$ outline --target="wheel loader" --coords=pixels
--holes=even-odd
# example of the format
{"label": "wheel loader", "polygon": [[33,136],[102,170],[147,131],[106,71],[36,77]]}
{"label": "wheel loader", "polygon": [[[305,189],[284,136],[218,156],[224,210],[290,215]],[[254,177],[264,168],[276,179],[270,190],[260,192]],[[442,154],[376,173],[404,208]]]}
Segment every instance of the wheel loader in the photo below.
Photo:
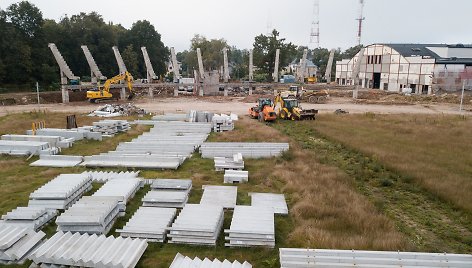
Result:
{"label": "wheel loader", "polygon": [[259,98],[257,104],[258,102],[258,105],[250,108],[249,111],[249,116],[252,118],[257,118],[259,121],[264,122],[269,122],[277,120],[277,116],[273,108],[273,103],[271,99],[269,98]]}
{"label": "wheel loader", "polygon": [[274,108],[277,112],[277,114],[280,119],[291,120],[315,120],[316,115],[319,111],[315,109],[303,109],[300,104],[298,100],[294,98],[283,98],[280,94],[275,97],[274,103]]}

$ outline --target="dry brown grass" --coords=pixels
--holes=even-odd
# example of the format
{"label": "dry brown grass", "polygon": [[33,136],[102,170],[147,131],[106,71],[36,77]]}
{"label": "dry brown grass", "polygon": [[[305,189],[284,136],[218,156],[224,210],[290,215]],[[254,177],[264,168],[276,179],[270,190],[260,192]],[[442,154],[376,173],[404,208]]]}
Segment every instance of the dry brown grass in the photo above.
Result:
{"label": "dry brown grass", "polygon": [[451,202],[456,206],[472,213],[472,143],[470,142],[472,125],[471,118],[456,116],[432,115],[427,116],[407,115],[368,115],[357,115],[341,116],[327,115],[320,118],[315,127],[319,131],[325,135],[371,156],[393,169],[413,177],[415,181],[435,195],[443,199]]}

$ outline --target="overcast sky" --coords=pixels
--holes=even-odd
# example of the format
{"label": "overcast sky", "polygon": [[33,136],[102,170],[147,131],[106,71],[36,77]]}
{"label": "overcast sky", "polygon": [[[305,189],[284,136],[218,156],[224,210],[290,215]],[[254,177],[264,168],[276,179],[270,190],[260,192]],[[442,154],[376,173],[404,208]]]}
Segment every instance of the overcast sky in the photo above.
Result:
{"label": "overcast sky", "polygon": [[[105,21],[110,21],[128,28],[137,20],[148,20],[155,26],[166,46],[174,46],[178,52],[189,48],[191,39],[194,34],[200,34],[210,38],[225,38],[229,44],[241,48],[251,48],[256,35],[267,33],[268,24],[277,29],[283,37],[297,45],[315,46],[309,43],[314,0],[294,0],[290,1],[274,0],[135,0],[128,1],[114,0],[82,0],[78,1],[58,0],[29,0],[43,11],[43,17],[58,20],[66,14],[70,16],[78,13],[95,11],[102,15]],[[364,16],[365,16],[362,44],[381,43],[457,43],[472,44],[472,32],[470,20],[472,0],[365,0]],[[320,0],[320,47],[332,48],[339,47],[343,49],[356,45],[358,6],[359,0]],[[7,0],[0,0],[0,8],[5,9],[8,5],[19,1]]]}

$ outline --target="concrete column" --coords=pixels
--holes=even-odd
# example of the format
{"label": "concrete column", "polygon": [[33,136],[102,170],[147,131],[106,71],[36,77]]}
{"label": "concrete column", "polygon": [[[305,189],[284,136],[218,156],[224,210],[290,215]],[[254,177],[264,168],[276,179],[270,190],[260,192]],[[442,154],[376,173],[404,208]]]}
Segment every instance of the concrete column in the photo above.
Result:
{"label": "concrete column", "polygon": [[178,97],[178,86],[175,86],[174,89],[174,97]]}
{"label": "concrete column", "polygon": [[126,88],[124,87],[123,86],[120,90],[120,98],[121,100],[125,100],[126,98]]}
{"label": "concrete column", "polygon": [[252,48],[249,52],[249,81],[253,82],[253,51]]}
{"label": "concrete column", "polygon": [[228,91],[226,85],[224,88],[224,96],[227,97],[228,95]]}
{"label": "concrete column", "polygon": [[253,91],[252,87],[249,87],[249,95],[250,97],[253,93]]}
{"label": "concrete column", "polygon": [[203,96],[202,97],[204,96],[204,89],[203,85],[201,85],[199,91],[199,96]]}
{"label": "concrete column", "polygon": [[62,103],[69,103],[69,94],[68,90],[65,85],[63,85],[61,86],[62,98]]}
{"label": "concrete column", "polygon": [[276,89],[274,89],[273,93],[274,91],[274,96],[277,96],[278,93]]}
{"label": "concrete column", "polygon": [[150,99],[154,98],[154,94],[153,89],[151,86],[148,90],[148,94],[149,98],[152,98]]}
{"label": "concrete column", "polygon": [[278,81],[278,77],[279,61],[280,53],[280,49],[278,49],[276,50],[276,54],[274,70],[273,76],[272,74],[275,83],[279,82]]}

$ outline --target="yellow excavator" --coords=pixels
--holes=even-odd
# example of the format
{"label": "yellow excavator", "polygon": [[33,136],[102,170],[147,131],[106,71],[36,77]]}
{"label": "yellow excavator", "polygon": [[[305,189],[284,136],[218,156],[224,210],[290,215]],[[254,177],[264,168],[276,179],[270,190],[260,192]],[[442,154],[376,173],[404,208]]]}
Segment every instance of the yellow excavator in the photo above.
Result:
{"label": "yellow excavator", "polygon": [[313,109],[302,109],[302,108],[299,102],[296,98],[284,98],[279,94],[275,97],[274,104],[274,108],[279,118],[287,120],[315,120],[315,117],[319,110]]}
{"label": "yellow excavator", "polygon": [[114,97],[112,95],[110,92],[110,88],[112,84],[116,84],[120,82],[121,80],[125,80],[130,93],[128,97],[129,100],[133,98],[134,96],[132,87],[133,79],[132,75],[128,72],[127,71],[124,73],[122,73],[111,78],[107,80],[106,81],[102,87],[99,86],[95,89],[87,91],[87,99],[92,103],[97,103],[101,101],[110,100]]}

